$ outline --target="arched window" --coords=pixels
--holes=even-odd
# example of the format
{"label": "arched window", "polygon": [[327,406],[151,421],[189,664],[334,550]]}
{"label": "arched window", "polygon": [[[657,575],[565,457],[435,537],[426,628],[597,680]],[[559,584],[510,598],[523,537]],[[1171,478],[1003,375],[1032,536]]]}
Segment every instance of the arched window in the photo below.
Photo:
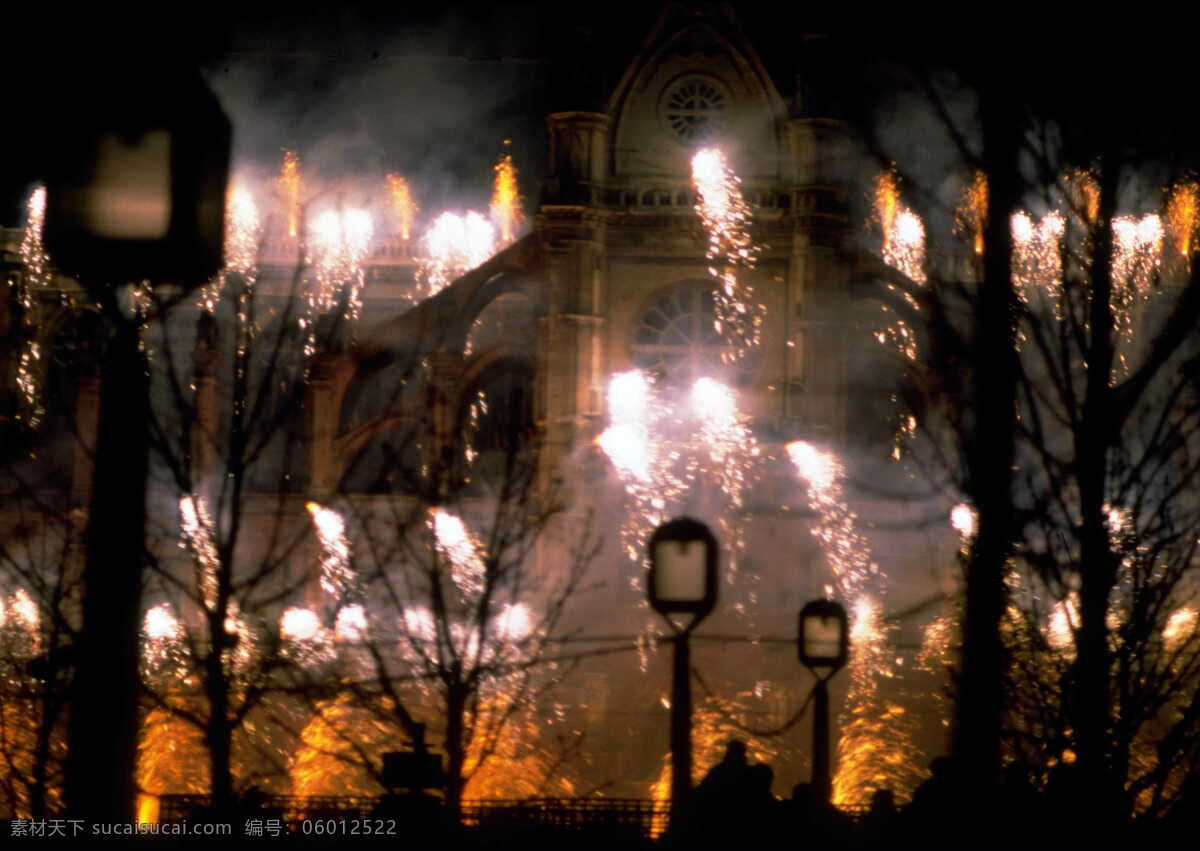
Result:
{"label": "arched window", "polygon": [[689,76],[677,82],[667,90],[662,101],[661,112],[667,128],[678,141],[688,144],[704,142],[724,131],[728,124],[728,110],[730,101],[722,86],[715,80],[706,76]]}
{"label": "arched window", "polygon": [[634,364],[642,369],[665,376],[670,380],[685,383],[703,376],[717,376],[729,370],[722,362],[722,355],[727,349],[726,342],[715,329],[714,292],[710,286],[680,285],[661,294],[639,320],[634,330],[632,351]]}

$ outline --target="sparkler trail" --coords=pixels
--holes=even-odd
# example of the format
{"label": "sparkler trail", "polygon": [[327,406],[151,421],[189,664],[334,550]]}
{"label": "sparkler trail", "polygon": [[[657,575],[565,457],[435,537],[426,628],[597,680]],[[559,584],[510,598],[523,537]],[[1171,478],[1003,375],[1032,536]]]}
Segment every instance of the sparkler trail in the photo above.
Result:
{"label": "sparkler trail", "polygon": [[180,514],[182,539],[180,546],[192,554],[203,605],[210,611],[215,607],[217,599],[217,574],[219,567],[219,556],[215,540],[216,531],[208,512],[207,505],[202,497],[187,495],[180,498],[178,505]]}
{"label": "sparkler trail", "polygon": [[807,502],[817,519],[811,531],[821,544],[821,549],[835,585],[826,587],[827,597],[835,594],[849,603],[852,655],[850,666],[850,691],[839,719],[838,768],[834,781],[834,800],[840,805],[862,805],[873,788],[893,788],[901,798],[909,794],[917,782],[916,720],[899,704],[883,696],[879,683],[900,678],[894,656],[887,643],[891,628],[883,620],[878,602],[866,592],[872,577],[883,579],[872,559],[868,541],[857,531],[857,517],[843,499],[844,465],[834,452],[820,449],[805,441],[794,441],[785,447],[797,473],[808,485]]}
{"label": "sparkler trail", "polygon": [[521,206],[517,173],[511,154],[505,154],[498,161],[494,167],[493,193],[490,206],[490,214],[499,231],[499,242],[501,246],[511,243],[515,238],[524,218]]}
{"label": "sparkler trail", "polygon": [[16,286],[16,301],[21,311],[21,346],[16,368],[16,381],[21,401],[18,416],[31,428],[37,428],[45,413],[41,398],[39,383],[41,347],[35,338],[41,319],[36,292],[49,284],[52,276],[49,267],[50,259],[44,248],[43,237],[45,219],[46,187],[38,186],[31,193],[26,204],[26,218],[19,250],[22,267],[22,279]]}
{"label": "sparkler trail", "polygon": [[391,173],[386,176],[386,187],[391,202],[392,212],[396,222],[398,235],[405,240],[410,240],[416,214],[419,209],[407,180],[402,175]]}
{"label": "sparkler trail", "polygon": [[436,506],[429,511],[429,528],[433,532],[436,548],[441,557],[449,564],[451,579],[460,592],[470,599],[477,599],[484,589],[485,568],[479,544],[459,517]]}
{"label": "sparkler trail", "polygon": [[308,501],[305,506],[309,513],[321,547],[320,570],[320,582],[322,589],[335,600],[340,599],[351,586],[354,579],[353,569],[350,564],[351,548],[345,529],[345,521],[337,511],[323,506],[314,501]]}
{"label": "sparkler trail", "polygon": [[709,272],[718,282],[714,303],[715,327],[730,347],[721,355],[724,362],[735,363],[761,344],[765,306],[755,301],[753,287],[745,278],[745,273],[754,267],[759,251],[749,232],[750,211],[740,191],[740,181],[729,167],[721,150],[706,147],[692,158],[692,181],[697,193],[696,210],[708,234],[707,258],[710,262]]}

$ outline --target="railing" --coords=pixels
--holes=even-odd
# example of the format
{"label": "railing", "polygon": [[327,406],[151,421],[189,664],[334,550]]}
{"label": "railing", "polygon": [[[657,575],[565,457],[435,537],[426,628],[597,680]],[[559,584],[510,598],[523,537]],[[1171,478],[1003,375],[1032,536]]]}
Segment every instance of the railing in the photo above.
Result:
{"label": "railing", "polygon": [[571,832],[584,831],[593,832],[598,831],[635,837],[654,837],[662,833],[667,827],[668,803],[643,799],[613,798],[540,798],[520,800],[491,799],[464,801],[462,808],[462,820],[465,826],[489,828],[539,827]]}
{"label": "railing", "polygon": [[[289,822],[323,819],[367,819],[380,799],[369,797],[330,796],[298,796],[264,795],[256,803],[254,813],[257,817],[276,818]],[[159,797],[159,822],[180,822],[186,820],[201,820],[210,812],[212,798],[208,795],[167,794]]]}
{"label": "railing", "polygon": [[[602,832],[613,838],[645,838],[659,836],[667,827],[668,807],[666,802],[624,798],[537,798],[533,799],[481,799],[464,801],[462,805],[462,823],[465,827],[502,830],[547,829],[557,832]],[[236,814],[240,817],[277,818],[284,822],[326,819],[366,819],[371,815],[381,799],[368,797],[263,795],[256,803],[253,812],[241,808]],[[217,817],[211,810],[211,795],[168,794],[159,797],[159,822],[201,821],[207,816]]]}

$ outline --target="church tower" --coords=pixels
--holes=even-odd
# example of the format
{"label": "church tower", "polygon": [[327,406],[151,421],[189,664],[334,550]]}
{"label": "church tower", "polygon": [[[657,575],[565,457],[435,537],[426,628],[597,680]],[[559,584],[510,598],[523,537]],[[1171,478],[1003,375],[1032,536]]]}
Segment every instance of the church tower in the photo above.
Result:
{"label": "church tower", "polygon": [[[660,19],[609,98],[594,111],[563,111],[548,115],[550,173],[533,229],[544,256],[545,302],[537,361],[537,412],[553,443],[563,448],[593,437],[603,418],[606,376],[636,367],[656,372],[669,386],[710,374],[738,387],[741,404],[764,436],[785,440],[803,436],[838,442],[846,437],[846,332],[840,321],[848,302],[848,276],[838,255],[849,233],[837,120],[806,114],[801,103],[787,104],[727,7],[700,13],[675,4]],[[741,179],[743,194],[751,208],[753,238],[763,248],[755,268],[745,273],[766,310],[761,347],[735,367],[722,365],[722,339],[713,329],[713,287],[690,177],[691,156],[705,146],[719,146]]]}

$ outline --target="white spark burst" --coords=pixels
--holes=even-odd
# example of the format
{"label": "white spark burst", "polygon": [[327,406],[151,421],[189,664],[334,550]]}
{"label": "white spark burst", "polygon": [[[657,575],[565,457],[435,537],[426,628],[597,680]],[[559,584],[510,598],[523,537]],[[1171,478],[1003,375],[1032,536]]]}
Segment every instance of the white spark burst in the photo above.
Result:
{"label": "white spark burst", "polygon": [[320,583],[325,592],[338,600],[352,585],[354,578],[353,570],[350,563],[351,555],[350,543],[346,535],[344,519],[338,512],[310,500],[306,505],[321,547],[320,572]]}

